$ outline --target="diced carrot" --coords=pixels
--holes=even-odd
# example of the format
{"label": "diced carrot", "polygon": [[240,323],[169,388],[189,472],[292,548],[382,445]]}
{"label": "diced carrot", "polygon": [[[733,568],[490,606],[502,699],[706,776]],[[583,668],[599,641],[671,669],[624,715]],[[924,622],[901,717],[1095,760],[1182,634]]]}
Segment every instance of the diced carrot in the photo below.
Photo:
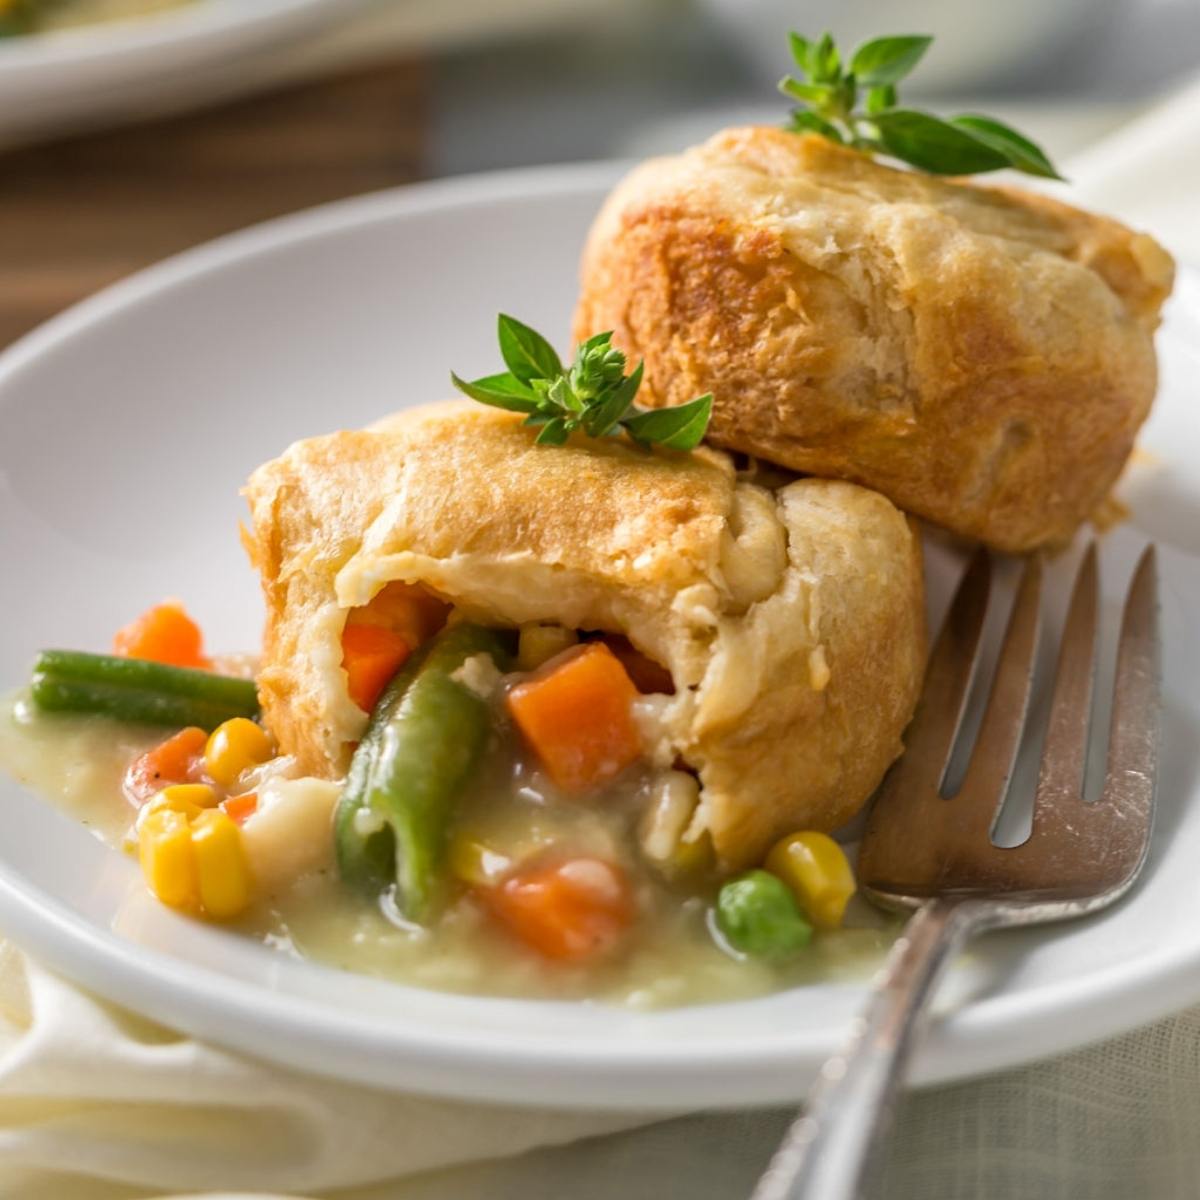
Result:
{"label": "diced carrot", "polygon": [[396,581],[388,584],[366,605],[353,610],[348,620],[348,625],[371,625],[385,627],[405,638],[413,648],[418,646],[443,627],[450,610],[449,605],[420,586]]}
{"label": "diced carrot", "polygon": [[258,798],[256,793],[252,792],[228,798],[220,802],[219,807],[233,820],[240,826],[257,811]]}
{"label": "diced carrot", "polygon": [[395,581],[387,585],[366,605],[355,609],[349,614],[343,634],[343,666],[348,676],[348,690],[352,700],[365,711],[371,711],[388,683],[414,649],[444,625],[450,606],[418,585]]}
{"label": "diced carrot", "polygon": [[595,642],[565,651],[509,692],[507,702],[510,715],[554,783],[568,792],[580,792],[610,780],[641,756],[641,741],[630,708],[638,693],[624,667],[604,643]]}
{"label": "diced carrot", "polygon": [[622,664],[639,692],[645,694],[654,693],[675,694],[673,678],[667,669],[638,650],[623,635],[605,634],[600,639],[612,652]]}
{"label": "diced carrot", "polygon": [[113,640],[113,652],[118,655],[149,660],[176,666],[207,669],[211,664],[203,652],[201,631],[178,602],[168,601],[151,608],[116,633]]}
{"label": "diced carrot", "polygon": [[389,682],[412,652],[412,646],[406,638],[383,626],[348,624],[342,634],[343,660],[342,665],[347,675],[347,688],[352,701],[365,712],[371,711]]}
{"label": "diced carrot", "polygon": [[536,865],[519,871],[497,886],[477,889],[476,894],[490,911],[513,935],[549,959],[579,962],[607,954],[615,948],[637,914],[630,884],[621,868],[598,858],[577,858],[562,862]]}
{"label": "diced carrot", "polygon": [[143,754],[132,762],[126,772],[123,785],[126,796],[134,804],[141,805],[169,784],[176,783],[197,782],[201,779],[208,734],[202,729],[194,726],[185,728]]}

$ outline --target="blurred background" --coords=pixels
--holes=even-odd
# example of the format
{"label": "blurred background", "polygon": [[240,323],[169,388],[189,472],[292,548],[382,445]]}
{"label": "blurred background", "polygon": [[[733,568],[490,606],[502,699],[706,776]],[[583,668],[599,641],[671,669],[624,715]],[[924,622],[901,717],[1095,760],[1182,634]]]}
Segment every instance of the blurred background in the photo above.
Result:
{"label": "blurred background", "polygon": [[983,108],[1031,133],[1062,162],[1200,71],[1200,0],[744,0],[0,0],[0,347],[80,297],[142,266],[219,234],[312,204],[419,179],[497,168],[642,154],[681,147],[734,120],[781,121],[788,108],[774,84],[789,68],[785,31],[831,31],[847,44],[882,33],[933,33],[938,39],[904,94],[940,107]]}

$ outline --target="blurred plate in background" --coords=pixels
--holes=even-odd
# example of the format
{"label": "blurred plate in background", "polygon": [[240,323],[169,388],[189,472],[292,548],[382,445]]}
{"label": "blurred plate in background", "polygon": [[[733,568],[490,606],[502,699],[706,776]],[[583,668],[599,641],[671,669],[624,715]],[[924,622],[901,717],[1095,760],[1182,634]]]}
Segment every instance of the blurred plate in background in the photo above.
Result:
{"label": "blurred plate in background", "polygon": [[[595,0],[344,0],[197,0],[142,17],[0,40],[0,146],[104,124],[156,116],[334,70],[363,61],[449,44],[473,43],[534,28],[543,30],[597,8]],[[630,8],[637,0],[605,5],[606,22],[613,8]]]}
{"label": "blurred plate in background", "polygon": [[202,82],[215,63],[227,70],[255,52],[306,34],[357,6],[357,0],[197,0],[179,7],[136,18],[8,38],[0,42],[0,141],[12,141],[79,123],[93,125],[111,116],[129,117],[160,110],[174,98],[198,98],[206,92]]}

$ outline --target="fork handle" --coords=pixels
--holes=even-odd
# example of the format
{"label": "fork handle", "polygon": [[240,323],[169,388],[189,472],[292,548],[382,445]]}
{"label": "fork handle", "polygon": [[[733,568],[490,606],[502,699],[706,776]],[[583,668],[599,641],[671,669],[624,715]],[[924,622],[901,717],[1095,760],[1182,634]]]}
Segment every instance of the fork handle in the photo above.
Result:
{"label": "fork handle", "polygon": [[946,967],[972,934],[994,923],[997,910],[983,901],[938,898],[928,901],[912,916],[884,965],[863,1015],[856,1019],[851,1036],[842,1051],[826,1062],[805,1108],[789,1130],[750,1200],[856,1200],[862,1193],[874,1155],[886,1138],[899,1085],[902,1081],[920,1019]]}

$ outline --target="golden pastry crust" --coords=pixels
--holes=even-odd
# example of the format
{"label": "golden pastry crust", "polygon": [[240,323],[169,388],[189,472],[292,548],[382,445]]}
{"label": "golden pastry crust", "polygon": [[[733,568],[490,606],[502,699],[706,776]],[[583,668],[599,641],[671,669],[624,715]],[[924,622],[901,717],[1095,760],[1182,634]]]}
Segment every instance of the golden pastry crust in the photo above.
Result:
{"label": "golden pastry crust", "polygon": [[576,336],[613,329],[615,344],[646,363],[645,403],[673,404],[710,390],[716,395],[710,441],[809,473],[852,480],[881,491],[903,509],[1003,550],[1017,552],[1066,541],[1104,498],[1121,470],[1155,393],[1156,365],[1152,334],[1173,279],[1172,259],[1148,236],[1042,196],[949,181],[885,167],[817,136],[755,126],[729,130],[682,155],[648,161],[616,188],[594,224],[583,258]]}
{"label": "golden pastry crust", "polygon": [[268,614],[260,686],[264,713],[282,748],[315,775],[341,774],[367,718],[348,700],[339,639],[349,609],[364,604],[393,579],[423,584],[459,605],[471,618],[506,627],[537,620],[620,633],[673,672],[677,695],[638,702],[649,754],[665,767],[681,756],[700,772],[702,816],[724,864],[731,869],[758,859],[774,837],[797,827],[835,829],[858,811],[897,754],[919,690],[926,646],[920,537],[887,499],[848,483],[800,479],[772,492],[738,478],[729,457],[712,450],[686,455],[647,454],[615,440],[546,450],[514,416],[463,401],[409,411],[370,430],[338,433],[301,442],[255,472],[246,489],[253,520],[243,539],[262,580]]}

